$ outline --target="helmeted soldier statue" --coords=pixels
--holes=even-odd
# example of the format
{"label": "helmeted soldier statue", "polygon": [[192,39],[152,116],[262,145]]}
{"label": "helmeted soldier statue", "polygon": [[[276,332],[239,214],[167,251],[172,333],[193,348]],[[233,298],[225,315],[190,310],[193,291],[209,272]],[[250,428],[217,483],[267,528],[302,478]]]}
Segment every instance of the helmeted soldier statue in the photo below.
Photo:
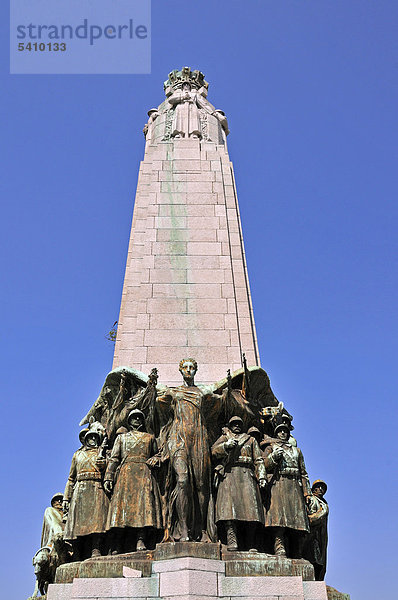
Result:
{"label": "helmeted soldier statue", "polygon": [[234,551],[243,545],[238,530],[238,524],[245,524],[247,533],[251,534],[249,541],[249,548],[253,550],[255,529],[254,525],[264,523],[264,517],[261,496],[259,486],[264,487],[266,482],[264,464],[261,451],[256,440],[247,433],[243,433],[243,422],[240,417],[235,416],[230,419],[227,427],[223,427],[223,435],[212,445],[212,456],[218,463],[216,470],[218,485],[215,516],[216,524],[225,526],[228,550]]}

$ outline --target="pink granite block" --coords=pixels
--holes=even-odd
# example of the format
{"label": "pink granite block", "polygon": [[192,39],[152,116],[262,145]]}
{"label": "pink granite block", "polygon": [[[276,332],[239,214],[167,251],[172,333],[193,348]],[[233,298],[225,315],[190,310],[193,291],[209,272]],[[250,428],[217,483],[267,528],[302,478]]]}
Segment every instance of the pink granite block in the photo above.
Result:
{"label": "pink granite block", "polygon": [[221,216],[225,217],[226,215],[226,210],[225,206],[220,205],[216,205],[214,208],[215,214],[217,216]]}
{"label": "pink granite block", "polygon": [[171,241],[169,242],[152,242],[151,245],[152,246],[151,250],[153,255],[187,255],[187,243],[182,241]]}
{"label": "pink granite block", "polygon": [[192,298],[187,300],[187,312],[196,314],[205,313],[214,313],[224,315],[227,311],[227,299],[197,299]]}
{"label": "pink granite block", "polygon": [[215,193],[222,195],[224,195],[224,187],[222,182],[213,182],[212,187],[212,192]]}
{"label": "pink granite block", "polygon": [[[184,267],[186,268],[189,266],[196,269],[202,268],[205,269],[215,269],[220,267],[219,256],[191,256],[189,257],[185,257]],[[175,257],[170,255],[164,256],[154,256],[154,268],[159,269],[165,269],[174,268],[175,262]],[[177,260],[183,260],[181,258]]]}
{"label": "pink granite block", "polygon": [[234,196],[228,195],[230,196],[225,196],[225,204],[227,208],[228,211],[228,209],[232,209],[236,210],[236,200]]}
{"label": "pink granite block", "polygon": [[163,329],[159,330],[151,329],[146,331],[145,330],[144,343],[147,347],[170,346],[186,346],[188,342],[188,336],[186,330],[170,329]]}
{"label": "pink granite block", "polygon": [[302,578],[297,576],[281,577],[225,577],[219,574],[219,594],[225,596],[254,598],[272,596],[288,596],[303,599],[303,595]]}
{"label": "pink granite block", "polygon": [[233,187],[233,182],[231,174],[227,172],[225,172],[223,173],[224,185],[227,186],[229,190],[229,188]]}
{"label": "pink granite block", "polygon": [[212,160],[211,163],[211,170],[214,171],[221,171],[221,164],[220,160]]}
{"label": "pink granite block", "polygon": [[233,283],[233,281],[232,270],[228,269],[224,269],[224,282],[227,283]]}
{"label": "pink granite block", "polygon": [[231,259],[232,258],[228,255],[222,255],[224,256],[220,256],[219,260],[220,268],[226,269],[230,269],[232,264]]}
{"label": "pink granite block", "polygon": [[124,347],[129,347],[134,348],[143,345],[144,334],[144,330],[135,330],[135,333],[122,332],[120,336],[120,340]]}
{"label": "pink granite block", "polygon": [[141,268],[140,273],[140,282],[143,283],[149,283],[149,269],[147,269]]}
{"label": "pink granite block", "polygon": [[200,314],[172,314],[152,314],[150,319],[151,329],[158,329],[156,330],[168,329],[172,330],[174,329],[195,330],[199,328],[202,329],[215,330],[224,328],[223,320],[218,313]]}
{"label": "pink granite block", "polygon": [[190,570],[205,571],[221,573],[225,573],[225,564],[222,560],[208,559],[204,559],[192,557],[185,557],[181,558],[164,560],[154,562],[152,568],[154,573],[177,572],[184,570]]}
{"label": "pink granite block", "polygon": [[[186,185],[186,190],[188,194],[193,193],[212,193],[213,191],[212,187],[217,182],[205,181],[203,182],[187,181],[185,185]],[[180,190],[175,190],[178,191]]]}
{"label": "pink granite block", "polygon": [[229,237],[228,230],[226,229],[218,229],[217,232],[217,241],[220,242],[224,242],[228,243],[229,241]]}
{"label": "pink granite block", "polygon": [[235,259],[242,259],[243,257],[241,246],[238,246],[234,245],[236,246],[231,246],[230,250],[232,258]]}
{"label": "pink granite block", "polygon": [[[147,304],[147,311],[152,315],[156,314],[171,313],[180,314],[188,312],[187,301],[186,299],[174,298],[154,298],[148,299]],[[189,299],[188,302],[192,302]]]}
{"label": "pink granite block", "polygon": [[215,211],[216,206],[213,204],[201,204],[198,203],[194,204],[187,204],[185,208],[186,209],[186,213],[188,217],[212,217],[216,216]]}
{"label": "pink granite block", "polygon": [[241,334],[248,334],[248,333],[252,334],[252,326],[250,317],[241,317],[239,314],[239,330]]}
{"label": "pink granite block", "polygon": [[232,347],[236,347],[239,346],[239,337],[238,330],[236,329],[231,329],[230,331],[229,329],[230,340],[230,344],[228,344]]}
{"label": "pink granite block", "polygon": [[187,174],[187,181],[211,181],[211,182],[216,180],[216,175],[214,172],[210,171],[202,171],[199,173],[192,173],[192,172]]}
{"label": "pink granite block", "polygon": [[327,590],[326,585],[324,581],[303,581],[304,600],[327,600]]}
{"label": "pink granite block", "polygon": [[192,241],[207,242],[217,242],[217,231],[214,229],[198,229],[192,228],[187,232],[188,240]]}
{"label": "pink granite block", "polygon": [[137,328],[136,332],[140,330],[144,330],[148,329],[149,325],[149,314],[145,313],[138,313],[136,319],[136,328]]}
{"label": "pink granite block", "polygon": [[140,259],[142,263],[142,268],[154,269],[154,257],[155,256],[147,254],[149,255],[144,256]]}
{"label": "pink granite block", "polygon": [[229,283],[225,283],[221,285],[221,290],[222,298],[234,298],[235,296],[235,290],[233,284]]}
{"label": "pink granite block", "polygon": [[247,363],[249,366],[253,366],[257,365],[257,360],[255,355],[254,350],[246,349],[242,344],[242,351],[245,352],[246,356]]}
{"label": "pink granite block", "polygon": [[230,232],[230,241],[231,245],[241,245],[241,237],[238,232]]}
{"label": "pink granite block", "polygon": [[210,171],[211,169],[211,165],[210,161],[204,160],[201,156],[201,168],[202,172],[205,171]]}
{"label": "pink granite block", "polygon": [[228,227],[227,219],[226,216],[220,216],[219,219],[219,225],[221,229],[227,229]]}
{"label": "pink granite block", "polygon": [[157,269],[150,270],[151,283],[187,283],[187,272],[184,270],[171,269],[165,270]]}
{"label": "pink granite block", "polygon": [[224,256],[231,256],[231,250],[230,246],[228,242],[221,242],[221,254]]}
{"label": "pink granite block", "polygon": [[[217,361],[226,364],[227,362],[227,349],[224,347],[191,347],[187,347],[187,351],[183,353],[195,357],[199,364],[214,363]],[[147,352],[147,362],[152,363],[170,363],[182,354],[182,348],[178,346],[173,347],[148,347]],[[181,359],[177,358],[177,362]]]}
{"label": "pink granite block", "polygon": [[215,242],[188,242],[187,245],[186,252],[188,255],[199,256],[203,255],[204,256],[209,256],[213,255],[218,256],[221,254],[221,243]]}
{"label": "pink granite block", "polygon": [[192,191],[186,195],[186,203],[195,205],[200,204],[213,205],[217,204],[217,194],[208,193],[200,192],[194,192]]}
{"label": "pink granite block", "polygon": [[172,192],[174,193],[168,192],[163,192],[156,194],[156,201],[158,205],[167,204],[167,205],[172,204],[185,204],[188,200],[186,192],[178,192],[180,193]]}
{"label": "pink granite block", "polygon": [[173,160],[172,170],[177,173],[178,172],[201,172],[201,162],[199,158],[197,159],[189,158],[191,159],[179,159]]}
{"label": "pink granite block", "polygon": [[224,318],[225,328],[229,330],[237,329],[238,324],[237,315],[234,313],[228,313],[230,314],[225,314]]}
{"label": "pink granite block", "polygon": [[241,342],[242,349],[247,349],[248,352],[254,348],[254,338],[252,333],[243,333],[245,334],[240,333],[239,337]]}
{"label": "pink granite block", "polygon": [[224,283],[224,271],[220,269],[214,270],[208,271],[210,270],[200,269],[195,270],[190,268],[186,273],[187,281],[189,283],[204,283],[202,284],[211,283]]}
{"label": "pink granite block", "polygon": [[212,330],[208,329],[204,330],[197,328],[199,329],[194,330],[190,330],[187,332],[188,336],[188,346],[206,346],[210,347],[214,346],[223,346],[228,347],[230,342],[229,332],[225,330]]}
{"label": "pink granite block", "polygon": [[181,241],[185,242],[189,240],[190,236],[189,230],[185,229],[156,229],[157,236],[156,241],[161,242],[177,241]]}
{"label": "pink granite block", "polygon": [[75,579],[73,583],[73,600],[77,600],[81,598],[96,598],[100,599],[105,598],[118,598],[159,597],[159,578],[157,574],[150,577],[140,578],[85,578]]}
{"label": "pink granite block", "polygon": [[135,300],[144,300],[152,296],[152,284],[149,283],[145,284],[146,283],[138,285],[132,286],[127,286],[127,294]]}
{"label": "pink granite block", "polygon": [[153,298],[165,297],[176,298],[221,298],[221,285],[231,285],[229,284],[157,284],[153,284]]}
{"label": "pink granite block", "polygon": [[174,597],[187,595],[210,596],[217,597],[217,573],[208,571],[210,572],[191,570],[184,570],[179,572],[165,572],[160,574],[160,595],[163,597]]}
{"label": "pink granite block", "polygon": [[187,221],[186,217],[180,216],[172,216],[168,217],[155,217],[155,228],[177,229],[180,228],[186,229],[187,225]]}
{"label": "pink granite block", "polygon": [[224,185],[224,189],[226,197],[231,197],[235,198],[235,190],[233,185],[232,184],[230,185]]}
{"label": "pink granite block", "polygon": [[247,288],[245,287],[241,287],[235,286],[235,296],[238,302],[247,302],[248,296]]}
{"label": "pink granite block", "polygon": [[124,333],[134,333],[136,328],[137,318],[135,317],[125,317],[123,318],[119,318],[119,324],[122,328]]}
{"label": "pink granite block", "polygon": [[50,584],[48,587],[47,596],[47,600],[71,600],[72,596],[72,589],[73,583],[68,583],[64,584],[60,583],[58,584]]}
{"label": "pink granite block", "polygon": [[187,228],[193,228],[205,229],[207,228],[217,230],[219,227],[219,221],[220,221],[219,217],[211,216],[191,216],[187,218]]}
{"label": "pink granite block", "polygon": [[232,346],[227,348],[228,369],[232,367],[230,366],[235,363],[240,365],[239,366],[240,369],[241,365],[241,350],[240,346]]}
{"label": "pink granite block", "polygon": [[128,346],[124,346],[122,341],[116,346],[115,353],[115,357],[114,366],[116,359],[116,353],[117,355],[117,364],[122,365],[131,366],[136,365],[139,363],[145,363],[147,359],[147,347],[142,346],[134,348],[133,349]]}

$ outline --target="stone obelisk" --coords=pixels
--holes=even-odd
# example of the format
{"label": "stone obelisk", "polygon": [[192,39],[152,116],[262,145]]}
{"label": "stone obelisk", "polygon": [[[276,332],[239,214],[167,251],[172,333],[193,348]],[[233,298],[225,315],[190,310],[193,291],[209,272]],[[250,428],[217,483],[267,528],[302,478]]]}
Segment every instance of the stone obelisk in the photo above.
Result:
{"label": "stone obelisk", "polygon": [[199,365],[198,380],[208,384],[225,376],[227,369],[235,370],[241,367],[241,356],[244,351],[249,365],[260,365],[233,169],[227,148],[228,123],[223,111],[215,109],[207,99],[207,84],[202,73],[185,67],[180,71],[172,71],[164,85],[166,99],[159,107],[148,112],[149,119],[143,130],[146,138],[145,155],[140,167],[118,326],[113,367],[132,366],[146,373],[155,365],[163,382],[179,384],[178,360],[187,356],[195,357]]}

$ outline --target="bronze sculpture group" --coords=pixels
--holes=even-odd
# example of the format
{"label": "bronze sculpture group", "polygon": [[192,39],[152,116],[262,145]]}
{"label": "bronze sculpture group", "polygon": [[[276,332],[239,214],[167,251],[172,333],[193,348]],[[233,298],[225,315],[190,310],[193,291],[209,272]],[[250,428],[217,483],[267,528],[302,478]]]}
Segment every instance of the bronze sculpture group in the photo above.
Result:
{"label": "bronze sculpture group", "polygon": [[[328,506],[324,498],[326,484],[318,479],[311,489],[302,453],[291,434],[292,418],[272,394],[267,376],[261,368],[243,369],[212,386],[195,385],[197,366],[195,359],[186,358],[178,365],[184,384],[176,387],[157,386],[157,370],[153,369],[149,378],[132,369],[117,369],[109,374],[99,397],[80,425],[90,424],[78,434],[82,446],[75,452],[63,498],[63,525],[58,504],[54,527],[58,534],[63,528],[63,540],[69,549],[66,560],[82,560],[102,555],[145,550],[160,542],[178,541],[214,542],[220,540],[228,551],[258,551],[290,558],[306,558],[314,565],[316,578],[323,580],[326,568],[327,522]],[[48,539],[45,544],[51,549],[54,540]]]}

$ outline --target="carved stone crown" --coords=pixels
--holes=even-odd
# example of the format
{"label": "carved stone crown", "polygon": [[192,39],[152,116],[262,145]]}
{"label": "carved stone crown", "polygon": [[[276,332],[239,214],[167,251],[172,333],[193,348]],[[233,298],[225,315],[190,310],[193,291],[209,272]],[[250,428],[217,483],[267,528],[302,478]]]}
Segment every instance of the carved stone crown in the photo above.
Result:
{"label": "carved stone crown", "polygon": [[183,83],[189,83],[193,87],[199,89],[202,87],[208,88],[208,82],[205,81],[203,73],[197,70],[191,71],[190,67],[183,67],[180,71],[176,69],[170,72],[168,76],[168,80],[164,82],[164,89],[170,88],[175,89],[181,87]]}

